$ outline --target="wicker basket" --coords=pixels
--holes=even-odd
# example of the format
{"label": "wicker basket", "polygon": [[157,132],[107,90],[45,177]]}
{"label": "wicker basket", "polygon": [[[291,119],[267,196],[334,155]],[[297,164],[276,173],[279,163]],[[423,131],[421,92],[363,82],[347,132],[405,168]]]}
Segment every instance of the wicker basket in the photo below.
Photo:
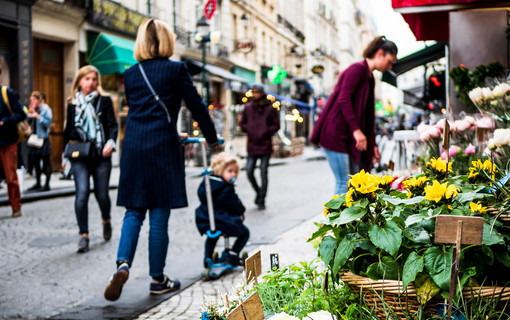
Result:
{"label": "wicker basket", "polygon": [[[420,307],[420,303],[418,299],[416,291],[413,284],[409,284],[407,290],[403,292],[403,286],[401,281],[393,280],[373,280],[369,278],[358,276],[349,272],[340,275],[341,280],[348,285],[353,292],[362,296],[366,305],[376,311],[378,317],[382,319],[386,319],[386,314],[384,305],[382,300],[393,313],[402,319],[406,319],[405,315],[412,315],[417,313]],[[463,298],[466,300],[476,297],[501,297],[501,301],[502,307],[510,298],[510,288],[504,287],[472,287],[463,289]],[[446,301],[437,294],[425,304],[424,310],[431,314],[436,314],[435,307],[437,303],[446,303]]]}

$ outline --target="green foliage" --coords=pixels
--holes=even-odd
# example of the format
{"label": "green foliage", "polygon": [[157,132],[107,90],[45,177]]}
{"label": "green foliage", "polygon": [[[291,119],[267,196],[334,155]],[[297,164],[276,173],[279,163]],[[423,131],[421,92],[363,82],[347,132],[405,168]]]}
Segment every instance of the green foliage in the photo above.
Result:
{"label": "green foliage", "polygon": [[[371,192],[369,197],[347,201],[345,194],[324,204],[329,213],[309,240],[322,239],[319,249],[319,255],[332,274],[333,280],[339,283],[339,273],[341,269],[348,270],[355,274],[375,279],[402,280],[405,288],[411,283],[422,293],[424,302],[428,301],[435,293],[448,294],[453,250],[454,244],[435,243],[435,219],[437,215],[443,214],[471,216],[470,203],[480,202],[483,206],[496,201],[494,195],[487,193],[487,187],[470,185],[466,176],[453,176],[444,180],[448,185],[455,184],[459,189],[459,194],[448,199],[437,202],[428,199],[424,196],[407,197],[405,193],[395,190],[385,193],[381,190]],[[499,221],[495,215],[476,212],[484,218],[483,246],[463,246],[461,250],[459,276],[461,288],[470,281],[481,282],[487,277],[490,281],[510,282],[510,263],[508,227]],[[371,183],[371,178],[367,177],[366,182]],[[510,200],[506,205],[510,208]]]}
{"label": "green foliage", "polygon": [[476,67],[474,71],[469,70],[463,65],[450,69],[450,77],[454,83],[458,98],[466,105],[468,111],[473,112],[477,109],[469,97],[468,93],[476,87],[484,87],[487,79],[503,77],[505,76],[505,68],[498,62],[492,62],[487,65],[480,65]]}
{"label": "green foliage", "polygon": [[[338,317],[341,314],[346,310],[346,303],[354,298],[347,287],[342,284],[333,283],[331,277],[328,275],[328,292],[324,290],[323,286],[326,275],[324,271],[320,272],[317,270],[318,266],[318,260],[314,260],[310,262],[304,262],[283,267],[279,270],[270,271],[262,277],[264,281],[255,286],[254,290],[258,291],[264,311],[269,314],[284,312],[291,315],[301,318],[312,312],[323,310],[330,312]],[[330,250],[325,247],[323,250]]]}

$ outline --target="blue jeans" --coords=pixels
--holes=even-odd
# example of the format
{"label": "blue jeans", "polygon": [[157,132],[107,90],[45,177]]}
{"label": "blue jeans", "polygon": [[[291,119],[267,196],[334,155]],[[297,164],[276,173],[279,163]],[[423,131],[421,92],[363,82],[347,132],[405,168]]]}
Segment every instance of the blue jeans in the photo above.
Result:
{"label": "blue jeans", "polygon": [[89,234],[88,223],[88,203],[90,191],[90,176],[92,175],[94,186],[94,193],[100,209],[103,220],[110,220],[111,203],[109,195],[109,182],[112,165],[111,158],[105,158],[101,157],[91,161],[71,160],[76,192],[75,205],[75,211],[80,234]]}
{"label": "blue jeans", "polygon": [[348,190],[347,184],[349,179],[349,175],[355,174],[360,171],[359,165],[355,164],[347,153],[342,153],[329,150],[324,148],[325,153],[329,164],[333,172],[335,179],[335,194],[341,195],[346,193]]}
{"label": "blue jeans", "polygon": [[168,224],[170,216],[170,209],[158,208],[147,209],[141,208],[126,208],[117,255],[117,262],[122,261],[126,261],[131,267],[134,257],[139,237],[140,230],[146,215],[147,210],[149,210],[149,275],[154,278],[162,275],[164,270],[169,243],[168,228]]}

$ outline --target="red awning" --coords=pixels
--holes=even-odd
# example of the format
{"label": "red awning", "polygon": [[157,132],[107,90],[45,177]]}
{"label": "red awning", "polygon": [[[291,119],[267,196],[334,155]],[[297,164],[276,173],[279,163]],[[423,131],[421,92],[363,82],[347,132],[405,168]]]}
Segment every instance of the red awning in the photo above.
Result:
{"label": "red awning", "polygon": [[497,0],[392,0],[392,6],[395,11],[401,13],[404,19],[408,24],[418,41],[424,40],[449,41],[449,11],[482,8],[509,7],[510,2]]}

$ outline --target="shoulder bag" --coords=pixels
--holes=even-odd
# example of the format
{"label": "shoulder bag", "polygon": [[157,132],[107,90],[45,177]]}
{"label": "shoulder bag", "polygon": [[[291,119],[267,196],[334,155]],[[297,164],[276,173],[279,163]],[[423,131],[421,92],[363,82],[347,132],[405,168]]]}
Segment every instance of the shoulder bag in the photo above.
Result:
{"label": "shoulder bag", "polygon": [[[30,136],[32,132],[32,130],[27,120],[23,120],[17,124],[18,138],[17,142],[23,142],[27,140]],[[12,115],[14,113],[11,108],[9,100],[7,94],[7,87],[3,85],[1,89],[2,93],[2,97],[4,102]]]}
{"label": "shoulder bag", "polygon": [[[88,141],[87,134],[80,129],[76,128],[75,129],[82,140],[73,140],[69,141],[64,150],[63,157],[72,160],[88,160],[92,159],[96,157],[98,153],[94,141]],[[96,114],[98,114],[98,111],[101,105],[101,97],[99,94],[98,102],[96,108]]]}
{"label": "shoulder bag", "polygon": [[155,91],[150,83],[144,70],[140,62],[138,65],[143,78],[147,85],[153,96],[157,102],[164,110],[167,116],[168,122],[169,123],[171,123],[171,118],[168,110],[165,104],[160,98],[159,96]]}

